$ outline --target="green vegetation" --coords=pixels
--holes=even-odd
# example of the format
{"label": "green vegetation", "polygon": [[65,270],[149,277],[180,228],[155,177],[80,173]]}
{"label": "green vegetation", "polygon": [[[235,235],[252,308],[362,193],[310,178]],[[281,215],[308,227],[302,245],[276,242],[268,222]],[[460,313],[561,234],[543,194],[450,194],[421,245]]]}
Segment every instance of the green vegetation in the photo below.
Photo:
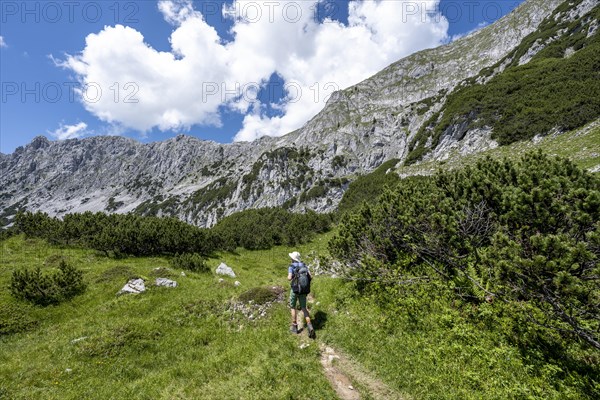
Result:
{"label": "green vegetation", "polygon": [[[444,89],[434,96],[429,97],[422,100],[418,103],[414,105],[416,107],[417,113],[420,117],[430,110],[432,106],[442,100],[446,94],[448,90]],[[403,125],[407,124],[404,120]]]}
{"label": "green vegetation", "polygon": [[[445,135],[484,125],[493,127],[501,148],[464,158],[453,155],[444,162],[399,167],[402,174],[445,168],[431,176],[399,177],[395,159],[349,184],[336,215],[294,214],[284,209],[325,194],[330,187],[343,187],[348,181],[328,179],[315,182],[306,163],[309,150],[286,148],[264,154],[243,179],[245,199],[249,199],[262,166],[287,168],[292,178],[285,184],[306,190],[281,208],[249,210],[226,217],[211,229],[200,229],[175,219],[134,215],[68,214],[61,220],[42,213],[17,213],[14,227],[0,234],[0,398],[19,399],[193,398],[211,399],[336,399],[321,369],[319,343],[336,347],[407,399],[600,399],[600,177],[582,169],[600,165],[598,125],[530,142],[514,142],[551,131],[578,128],[600,115],[599,34],[586,38],[584,25],[600,16],[597,9],[566,27],[549,18],[510,55],[512,61],[505,73],[492,77],[495,65],[478,78],[490,78],[484,85],[472,80],[449,95],[444,111],[433,116],[411,144],[408,164],[418,160]],[[310,309],[319,342],[313,342],[288,334],[289,312],[286,305],[288,253],[297,249],[315,273]],[[205,207],[224,214],[222,203],[239,184],[224,177],[194,194],[185,205],[191,214]],[[157,196],[135,210],[146,215],[164,214],[168,207],[179,207],[178,199]],[[564,34],[521,67],[516,64],[535,41],[544,41],[564,28]],[[130,278],[144,278],[148,290],[140,295],[115,296]],[[222,261],[234,268],[239,285],[209,273]],[[161,288],[148,284],[157,276],[177,279],[177,288]],[[132,186],[150,191],[156,184],[141,175]],[[428,112],[435,98],[418,103],[418,113]],[[335,157],[331,166],[342,169],[348,160]],[[323,270],[337,273],[338,279],[317,274]],[[261,314],[248,316],[253,306],[261,306]],[[556,12],[563,12],[573,6],[565,2]],[[573,159],[549,156],[532,148]],[[120,207],[111,197],[109,208]],[[219,168],[218,162],[201,173]],[[576,52],[565,59],[567,48]],[[329,233],[335,219],[340,224]]]}
{"label": "green vegetation", "polygon": [[268,168],[272,170],[278,170],[288,178],[280,184],[282,187],[288,189],[294,188],[299,189],[305,188],[311,184],[314,171],[308,166],[308,162],[311,156],[311,153],[308,148],[303,147],[299,149],[288,147],[282,147],[269,152],[265,152],[261,157],[260,162]]}
{"label": "green vegetation", "polygon": [[150,200],[145,201],[138,206],[136,208],[133,212],[136,214],[144,216],[158,216],[160,212],[163,215],[175,215],[178,207],[181,205],[180,200],[178,196],[170,197],[163,201],[163,197],[159,195]]}
{"label": "green vegetation", "polygon": [[[0,226],[4,226],[8,225],[11,221],[11,217],[12,217],[17,213],[26,209],[26,205],[28,201],[28,198],[24,198],[22,201],[17,202],[10,206],[3,209],[0,213]],[[0,235],[2,234],[3,230],[0,230]]]}
{"label": "green vegetation", "polygon": [[[264,208],[266,209],[247,210],[225,218],[211,229],[198,228],[174,218],[145,217],[133,214],[112,214],[96,213],[68,214],[62,219],[50,217],[44,213],[18,213],[15,219],[15,226],[3,235],[8,236],[17,233],[22,233],[31,238],[43,238],[54,244],[79,246],[98,250],[111,257],[139,256],[182,255],[175,258],[175,263],[181,262],[193,269],[202,268],[200,259],[223,250],[234,250],[238,247],[244,247],[248,249],[267,249],[280,244],[294,245],[307,242],[316,234],[329,231],[333,219],[331,215],[318,214],[312,211],[302,214],[290,212],[281,208]],[[187,253],[199,253],[194,256]]]}
{"label": "green vegetation", "polygon": [[111,212],[116,210],[125,204],[121,201],[115,201],[115,199],[116,198],[112,197],[110,198],[109,199],[106,208],[107,211]]}
{"label": "green vegetation", "polygon": [[129,266],[117,265],[104,270],[96,279],[95,282],[98,283],[107,283],[117,281],[121,281],[126,282],[130,280],[140,278]]}
{"label": "green vegetation", "polygon": [[32,270],[26,269],[13,271],[10,284],[10,289],[11,293],[15,298],[28,301],[34,304],[45,306],[52,304],[57,304],[63,301],[69,300],[75,296],[84,292],[86,288],[83,278],[83,273],[63,260],[60,263],[57,271],[42,273],[40,266]]}
{"label": "green vegetation", "polygon": [[[288,333],[289,312],[284,303],[277,303],[268,309],[265,317],[252,321],[232,309],[231,303],[249,288],[274,284],[285,285],[288,247],[256,253],[225,254],[219,257],[234,269],[243,286],[237,287],[227,281],[221,284],[213,274],[188,273],[177,277],[178,287],[171,290],[148,285],[144,294],[115,296],[128,278],[102,279],[106,272],[117,266],[125,267],[139,276],[148,276],[155,267],[168,264],[164,258],[128,258],[116,261],[93,250],[48,245],[44,240],[27,239],[20,235],[0,243],[0,327],[0,397],[10,399],[122,399],[141,398],[164,399],[182,398],[195,399],[335,399],[335,394],[322,374],[316,345],[301,350],[297,339]],[[31,267],[56,254],[66,257],[82,270],[89,289],[83,294],[53,307],[32,307],[13,298],[6,289],[13,271]],[[211,260],[207,263],[214,269],[219,261]],[[23,311],[17,320],[15,311]]]}
{"label": "green vegetation", "polygon": [[241,302],[247,303],[252,302],[252,303],[261,305],[270,302],[275,301],[281,293],[281,290],[276,287],[270,286],[272,287],[258,287],[252,288],[240,294],[238,298]]}
{"label": "green vegetation", "polygon": [[209,272],[209,268],[204,259],[200,255],[195,253],[191,254],[187,253],[185,254],[178,254],[170,260],[170,264],[173,268],[186,270],[194,272]]}
{"label": "green vegetation", "polygon": [[30,316],[31,312],[31,307],[25,304],[2,303],[0,306],[0,337],[4,335],[9,335],[21,332],[25,332],[34,328],[38,323]]}
{"label": "green vegetation", "polygon": [[338,209],[338,213],[342,214],[348,211],[355,209],[365,202],[373,202],[382,194],[385,187],[396,185],[400,180],[399,176],[395,173],[387,173],[391,169],[393,171],[399,160],[393,159],[384,163],[371,173],[360,177],[351,182],[340,203]]}
{"label": "green vegetation", "polygon": [[[183,398],[221,399],[226,398],[252,399],[256,398],[327,399],[337,398],[323,376],[316,344],[300,349],[298,338],[288,334],[289,312],[285,304],[277,303],[269,309],[266,317],[253,321],[231,311],[231,301],[273,300],[273,292],[267,293],[274,284],[288,288],[286,279],[287,253],[298,249],[311,264],[311,252],[325,256],[330,233],[298,247],[276,247],[270,250],[223,253],[207,262],[213,270],[221,260],[233,267],[242,285],[238,287],[211,274],[190,273],[177,279],[179,288],[166,290],[149,286],[145,294],[115,297],[130,272],[137,276],[149,276],[155,267],[168,263],[164,258],[128,258],[116,261],[91,250],[49,245],[44,241],[17,236],[0,243],[0,287],[6,287],[13,270],[24,268],[59,255],[84,270],[89,287],[85,294],[53,307],[32,307],[14,300],[7,291],[0,290],[0,326],[5,327],[2,310],[9,306],[22,311],[23,321],[19,329],[0,338],[0,394],[11,399],[116,398],[143,398],[172,399],[174,394]],[[596,353],[586,352],[584,362],[575,345],[569,359],[562,352],[548,353],[556,343],[533,335],[537,328],[528,320],[515,320],[512,313],[519,312],[500,301],[477,304],[458,300],[453,289],[436,280],[413,285],[390,285],[317,277],[313,280],[314,303],[309,304],[319,340],[342,351],[390,386],[412,399],[592,399],[597,395],[600,364]]]}
{"label": "green vegetation", "polygon": [[320,214],[308,210],[305,214],[292,213],[281,208],[264,208],[262,209],[252,209],[236,213],[223,219],[213,227],[212,231],[221,240],[220,245],[222,249],[234,250],[238,247],[243,247],[247,249],[268,249],[276,245],[294,245],[307,242],[316,234],[325,232],[330,229],[332,221],[332,215]]}
{"label": "green vegetation", "polygon": [[307,162],[309,159],[311,154],[309,149],[305,147],[298,149],[290,147],[282,147],[271,151],[264,154],[265,159],[270,161],[279,162],[290,162],[288,161]]}
{"label": "green vegetation", "polygon": [[[600,179],[578,168],[568,160],[548,157],[538,152],[526,154],[517,162],[486,159],[464,169],[439,173],[425,182],[404,181],[394,189],[385,191],[378,204],[364,206],[342,223],[339,234],[330,242],[331,254],[347,265],[347,273],[358,279],[388,282],[440,281],[462,302],[478,308],[487,302],[507,305],[501,309],[514,317],[515,331],[505,333],[520,339],[522,346],[551,343],[545,350],[569,360],[575,358],[587,368],[595,365],[584,360],[589,348],[600,349],[600,305],[598,301],[600,277],[598,254],[600,236]],[[516,322],[528,320],[533,328],[527,329]]]}
{"label": "green vegetation", "polygon": [[[99,252],[77,248],[90,233],[76,229],[78,240],[53,240],[58,246],[30,237],[59,231],[60,222],[37,214],[29,215],[29,238],[19,235],[1,242],[0,286],[8,287],[12,274],[40,264],[49,269],[66,260],[83,272],[88,291],[52,307],[32,307],[0,289],[0,393],[9,398],[124,398],[134,396],[158,398],[186,397],[215,398],[335,398],[322,373],[316,346],[300,349],[298,339],[288,334],[289,313],[273,286],[286,287],[287,252],[299,249],[308,263],[319,253],[322,268],[334,267],[327,259],[326,245],[329,241],[332,255],[351,267],[347,280],[315,277],[311,309],[319,340],[342,351],[408,399],[592,399],[600,396],[600,360],[593,344],[598,330],[598,266],[600,187],[598,178],[577,168],[572,162],[529,152],[517,161],[483,158],[464,168],[442,172],[433,177],[399,180],[385,190],[377,186],[384,196],[345,216],[332,241],[329,234],[314,237],[311,243],[253,251],[221,252],[204,262],[212,269],[222,260],[235,269],[240,288],[209,273],[180,275],[175,264],[169,272],[180,284],[175,290],[150,287],[144,295],[115,297],[115,293],[131,277],[153,276],[168,261],[162,258],[124,258],[117,261]],[[236,232],[238,239],[267,237],[269,227],[294,218],[277,210],[254,210],[229,219],[222,232]],[[265,317],[251,320],[231,304],[265,304],[275,301]],[[394,161],[374,173],[383,179]],[[301,373],[310,383],[294,378]],[[93,217],[85,225],[95,227]]]}
{"label": "green vegetation", "polygon": [[108,214],[87,212],[80,214],[66,214],[63,219],[53,218],[44,213],[27,213],[19,213],[15,218],[15,231],[23,233],[30,237],[47,239],[50,243],[65,244],[72,244],[99,250],[108,255],[119,257],[126,255],[142,256],[157,255],[171,255],[179,253],[198,253],[207,255],[215,251],[217,245],[207,229],[203,229],[192,226],[174,218],[144,217],[132,214]]}
{"label": "green vegetation", "polygon": [[[587,28],[592,20],[600,21],[600,8],[595,8],[590,14],[581,17],[571,24],[558,24],[552,16],[542,24],[539,31],[533,33],[505,59],[512,60],[512,64],[502,72],[483,84],[476,83],[478,79],[487,77],[503,60],[496,66],[482,72],[479,77],[473,78],[450,94],[443,108],[443,113],[436,113],[423,126],[409,145],[410,152],[406,161],[407,165],[419,160],[430,149],[435,147],[444,135],[457,134],[468,129],[486,126],[493,128],[493,138],[503,145],[531,138],[537,135],[545,135],[554,129],[566,131],[580,127],[597,118],[600,113],[600,79],[598,79],[600,39],[598,34],[587,37]],[[519,66],[518,61],[537,39],[544,42],[564,29],[562,36],[534,56],[529,63]],[[570,57],[564,57],[567,48],[575,52]],[[427,146],[428,138],[432,138],[431,145]]]}
{"label": "green vegetation", "polygon": [[348,163],[348,160],[342,155],[337,155],[332,159],[332,163],[331,163],[333,170],[345,167]]}
{"label": "green vegetation", "polygon": [[556,400],[571,399],[596,399],[600,390],[598,353],[573,346],[565,353],[562,345],[553,353],[553,346],[562,342],[552,337],[548,340],[535,335],[537,328],[527,318],[514,318],[522,315],[519,304],[510,306],[502,302],[484,303],[477,306],[459,301],[450,289],[436,281],[377,288],[376,283],[366,287],[360,282],[343,282],[339,280],[317,279],[314,286],[316,298],[321,304],[318,311],[328,316],[324,329],[317,331],[320,339],[344,351],[390,386],[411,399],[449,400],[454,399],[477,400],[522,399]]}
{"label": "green vegetation", "polygon": [[162,187],[162,181],[154,180],[150,175],[140,174],[134,179],[130,182],[125,185],[126,188],[133,191],[145,191],[153,195],[158,189]]}
{"label": "green vegetation", "polygon": [[600,153],[597,149],[597,143],[600,143],[600,126],[596,122],[570,132],[543,137],[535,141],[527,141],[519,142],[478,153],[464,155],[457,151],[450,152],[448,159],[441,161],[428,161],[408,166],[404,165],[396,167],[395,172],[401,175],[431,175],[441,168],[445,170],[463,168],[468,165],[472,166],[487,157],[498,159],[505,158],[515,161],[528,152],[535,150],[540,150],[547,154],[568,158],[581,168],[588,169],[600,165]]}
{"label": "green vegetation", "polygon": [[300,195],[299,202],[302,203],[309,201],[316,198],[319,198],[327,194],[327,186],[320,180],[315,186],[311,187],[308,191],[304,192]]}
{"label": "green vegetation", "polygon": [[189,207],[198,210],[202,209],[209,210],[216,207],[233,193],[237,187],[237,182],[231,182],[226,178],[220,178],[206,187],[195,192],[186,202]]}

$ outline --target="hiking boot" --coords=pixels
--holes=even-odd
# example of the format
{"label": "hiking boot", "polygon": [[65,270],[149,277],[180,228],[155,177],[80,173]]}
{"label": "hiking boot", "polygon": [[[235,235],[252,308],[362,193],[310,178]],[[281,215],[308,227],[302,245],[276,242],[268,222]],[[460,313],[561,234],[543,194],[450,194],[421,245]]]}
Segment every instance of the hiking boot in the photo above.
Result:
{"label": "hiking boot", "polygon": [[290,328],[290,332],[293,334],[298,334],[298,328],[297,324],[292,324]]}
{"label": "hiking boot", "polygon": [[316,336],[315,331],[311,323],[307,325],[308,333],[309,338],[314,339]]}

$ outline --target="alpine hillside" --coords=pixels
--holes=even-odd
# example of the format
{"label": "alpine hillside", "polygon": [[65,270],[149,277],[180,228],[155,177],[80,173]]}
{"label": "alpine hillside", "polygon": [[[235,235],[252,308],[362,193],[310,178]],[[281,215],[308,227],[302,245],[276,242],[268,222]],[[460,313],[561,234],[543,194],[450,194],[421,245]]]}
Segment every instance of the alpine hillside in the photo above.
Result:
{"label": "alpine hillside", "polygon": [[452,153],[467,155],[515,142],[576,129],[596,120],[600,115],[600,44],[598,40],[600,9],[596,0],[528,0],[511,13],[494,24],[446,45],[416,53],[393,64],[359,84],[334,94],[321,112],[300,129],[280,138],[264,137],[254,142],[219,144],[182,135],[166,141],[146,144],[122,137],[102,136],[53,142],[41,136],[10,154],[0,154],[0,225],[8,225],[19,210],[40,210],[52,215],[91,211],[174,216],[199,226],[212,226],[222,217],[244,209],[279,206],[295,211],[310,209],[324,213],[336,208],[349,184],[359,176],[371,172],[386,161],[396,159],[406,165],[447,158]]}

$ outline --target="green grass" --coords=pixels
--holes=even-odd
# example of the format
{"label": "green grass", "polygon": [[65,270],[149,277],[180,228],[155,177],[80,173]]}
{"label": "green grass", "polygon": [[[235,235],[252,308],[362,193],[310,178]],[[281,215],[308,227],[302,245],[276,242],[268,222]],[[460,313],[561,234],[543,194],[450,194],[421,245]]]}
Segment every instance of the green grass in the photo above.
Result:
{"label": "green grass", "polygon": [[[168,266],[167,260],[160,258],[133,258],[114,260],[100,256],[92,251],[52,247],[41,241],[14,237],[0,243],[0,305],[15,304],[38,324],[23,332],[0,337],[0,397],[12,399],[105,399],[109,398],[164,399],[291,399],[336,398],[321,371],[316,346],[301,350],[297,339],[288,334],[289,314],[283,303],[271,308],[267,318],[253,322],[227,311],[227,303],[249,288],[265,284],[285,284],[288,249],[248,253],[249,257],[232,254],[223,255],[222,259],[235,269],[242,286],[235,287],[231,278],[220,284],[216,275],[190,273],[174,278],[180,283],[177,289],[152,288],[140,295],[115,296],[131,272],[149,278],[154,268]],[[25,307],[10,297],[7,287],[13,269],[39,265],[46,269],[43,262],[59,254],[84,271],[89,291],[69,302],[50,307]],[[210,260],[212,271],[220,260]]]}
{"label": "green grass", "polygon": [[[22,332],[0,336],[0,399],[335,399],[335,395],[323,374],[316,344],[300,350],[300,340],[288,333],[289,313],[284,303],[273,306],[265,318],[251,321],[228,310],[228,305],[252,288],[279,285],[287,289],[288,252],[298,249],[308,262],[311,252],[325,254],[327,242],[334,232],[318,236],[312,243],[294,247],[276,247],[270,250],[224,253],[208,261],[212,272],[222,260],[233,268],[238,277],[222,281],[213,273],[198,274],[170,269],[180,286],[175,289],[149,287],[142,295],[115,296],[129,276],[141,276],[153,281],[154,268],[168,266],[168,259],[142,258],[110,259],[90,250],[53,247],[42,241],[14,237],[0,243],[0,308],[9,305],[21,310],[27,318]],[[313,283],[314,303],[311,310],[320,340],[343,351],[390,386],[414,399],[585,399],[576,375],[522,351],[501,334],[501,327],[489,323],[486,306],[477,311],[482,322],[476,324],[437,287],[422,287],[414,292],[398,291],[389,303],[379,302],[369,296],[358,297],[354,284],[319,276]],[[58,306],[34,307],[16,301],[10,296],[7,286],[13,269],[40,265],[42,269],[53,268],[60,256],[84,270],[88,289],[86,293]],[[236,279],[242,284],[238,287],[232,285]]]}
{"label": "green grass", "polygon": [[[315,286],[316,298],[325,306],[322,312],[327,315],[327,322],[319,337],[351,355],[367,369],[394,389],[415,399],[592,399],[593,395],[585,394],[584,381],[592,378],[599,368],[585,376],[577,375],[576,368],[568,369],[557,360],[547,361],[533,349],[521,349],[504,332],[510,320],[509,316],[496,319],[490,318],[495,305],[485,304],[473,310],[453,306],[452,298],[446,295],[441,287],[425,286],[406,296],[399,294],[397,299],[384,304],[367,297],[357,298],[353,285],[331,280],[321,280]],[[596,377],[595,388],[597,394],[600,386]]]}

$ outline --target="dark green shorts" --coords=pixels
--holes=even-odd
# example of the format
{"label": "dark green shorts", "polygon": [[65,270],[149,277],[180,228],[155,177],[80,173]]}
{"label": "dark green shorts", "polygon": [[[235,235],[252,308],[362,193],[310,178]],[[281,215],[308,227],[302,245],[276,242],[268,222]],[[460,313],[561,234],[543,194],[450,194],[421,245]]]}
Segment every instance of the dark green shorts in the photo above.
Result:
{"label": "dark green shorts", "polygon": [[307,295],[305,294],[297,294],[290,290],[290,296],[289,305],[291,309],[295,308],[297,303],[298,301],[301,309],[305,309],[307,305]]}

